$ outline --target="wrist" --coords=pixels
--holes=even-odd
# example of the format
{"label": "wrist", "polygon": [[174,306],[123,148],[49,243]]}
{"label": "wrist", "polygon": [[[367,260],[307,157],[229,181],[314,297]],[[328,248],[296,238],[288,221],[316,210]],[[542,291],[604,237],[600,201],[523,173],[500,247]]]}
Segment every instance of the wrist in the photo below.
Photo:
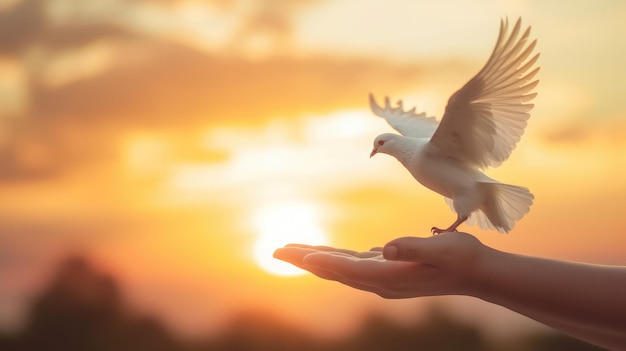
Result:
{"label": "wrist", "polygon": [[463,295],[471,296],[485,300],[488,300],[493,287],[493,281],[496,280],[497,270],[496,268],[503,264],[501,261],[506,253],[494,249],[484,245],[481,242],[471,263],[468,267],[464,284]]}

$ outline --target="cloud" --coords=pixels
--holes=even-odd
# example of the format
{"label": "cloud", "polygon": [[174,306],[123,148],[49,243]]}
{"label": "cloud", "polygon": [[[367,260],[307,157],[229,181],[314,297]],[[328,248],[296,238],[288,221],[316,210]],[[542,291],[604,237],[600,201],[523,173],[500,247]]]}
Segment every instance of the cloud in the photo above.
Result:
{"label": "cloud", "polygon": [[25,0],[16,3],[15,5],[0,12],[0,54],[14,53],[21,50],[26,46],[30,44],[38,38],[49,26],[46,20],[43,8],[43,0]]}
{"label": "cloud", "polygon": [[83,22],[75,19],[63,22],[52,21],[44,0],[24,0],[17,2],[14,6],[4,9],[0,14],[0,54],[9,55],[19,55],[26,49],[35,46],[51,50],[67,48],[84,45],[99,39],[108,38],[120,39],[134,35],[132,30],[105,21]]}
{"label": "cloud", "polygon": [[[368,92],[384,92],[393,96],[417,87],[432,67],[418,64],[398,64],[370,58],[347,58],[328,56],[273,55],[251,59],[233,52],[207,52],[193,47],[183,41],[151,37],[146,34],[137,34],[128,28],[103,22],[68,21],[52,26],[42,17],[43,2],[38,0],[24,0],[8,10],[12,13],[23,13],[22,18],[35,17],[47,31],[39,30],[31,42],[50,49],[49,53],[34,64],[30,86],[29,106],[22,117],[4,126],[8,131],[0,146],[0,158],[5,166],[0,172],[0,179],[6,181],[49,178],[96,165],[114,165],[124,159],[123,139],[138,132],[167,133],[180,144],[178,158],[184,158],[200,147],[186,135],[218,125],[258,124],[274,118],[294,118],[305,115],[323,115],[339,110],[366,108]],[[264,2],[246,11],[251,19],[240,31],[241,38],[264,28],[272,35],[279,36],[289,32],[295,11],[315,1],[303,0],[281,7],[284,2]],[[63,67],[73,72],[72,78],[54,78],[54,84],[48,84],[51,67]],[[97,64],[82,66],[79,58],[92,59],[103,51],[107,60],[95,60]],[[64,55],[72,59],[62,65],[54,63],[63,60]],[[458,66],[444,66],[450,73]],[[445,68],[439,64],[433,70]]]}
{"label": "cloud", "polygon": [[583,145],[591,143],[597,144],[618,145],[624,145],[624,140],[623,136],[626,132],[626,127],[625,118],[607,118],[601,119],[569,121],[561,123],[558,127],[552,127],[547,129],[543,136],[543,140],[549,144],[562,145]]}
{"label": "cloud", "polygon": [[[203,6],[188,0],[121,0],[110,2],[91,0],[83,0],[79,2],[68,0],[45,1],[41,0],[21,0],[0,10],[0,54],[15,55],[34,45],[51,49],[85,44],[91,40],[106,37],[123,37],[133,33],[144,33],[148,35],[164,35],[181,21],[189,20],[189,11],[212,13],[217,11],[226,16],[236,19],[238,24],[230,36],[230,48],[235,51],[252,49],[259,44],[259,40],[268,42],[276,49],[284,46],[293,31],[295,14],[306,5],[318,2],[321,0],[265,0],[253,2],[237,0],[205,0]],[[155,26],[155,20],[163,27],[160,32]],[[196,6],[186,11],[183,6]]]}
{"label": "cloud", "polygon": [[246,18],[242,23],[238,30],[234,33],[229,50],[249,52],[247,54],[261,54],[269,52],[284,52],[291,44],[291,39],[294,29],[294,17],[303,7],[311,4],[321,2],[318,0],[301,0],[297,1],[289,0],[265,0],[255,2],[245,16]]}
{"label": "cloud", "polygon": [[275,57],[259,61],[224,55],[208,54],[183,45],[145,39],[116,46],[113,65],[98,73],[51,88],[41,84],[35,87],[28,111],[11,130],[8,142],[0,151],[0,156],[6,162],[0,176],[6,180],[36,175],[45,176],[69,167],[116,157],[119,137],[132,130],[159,131],[180,134],[217,124],[255,123],[277,117],[290,118],[305,114],[326,113],[339,109],[366,107],[368,91],[398,92],[406,89],[416,81],[421,68],[389,64],[381,61],[361,59],[357,60],[322,57],[303,58]]}
{"label": "cloud", "polygon": [[591,137],[591,132],[592,132],[589,128],[579,124],[571,124],[563,128],[553,129],[544,134],[544,139],[549,143],[579,143],[584,141]]}
{"label": "cloud", "polygon": [[131,124],[148,122],[153,125],[179,126],[200,121],[204,123],[213,121],[252,120],[269,117],[298,115],[305,112],[328,111],[340,106],[351,105],[364,106],[369,89],[392,91],[407,87],[420,69],[405,67],[399,67],[369,60],[346,60],[327,58],[276,58],[260,61],[252,61],[236,57],[224,57],[205,54],[190,48],[173,44],[155,45],[148,44],[142,54],[146,59],[134,64],[122,65],[91,79],[80,81],[49,91],[43,91],[33,103],[37,113],[49,116],[89,116],[106,119],[108,123],[113,120]]}
{"label": "cloud", "polygon": [[[205,52],[195,49],[177,38],[158,38],[129,22],[106,18],[116,11],[144,6],[143,1],[120,1],[108,4],[102,14],[92,11],[100,2],[87,0],[79,3],[64,1],[22,0],[4,8],[0,14],[0,54],[15,56],[16,64],[24,73],[14,87],[22,86],[25,107],[16,110],[23,114],[12,120],[2,118],[0,141],[0,179],[7,181],[49,178],[88,164],[112,161],[119,157],[119,139],[130,130],[187,130],[216,123],[247,122],[276,117],[293,117],[304,113],[327,112],[339,107],[364,104],[369,87],[400,87],[417,71],[370,60],[343,60],[332,58],[267,57],[261,60],[248,60],[235,53]],[[239,31],[233,34],[233,49],[260,30],[273,38],[287,37],[292,29],[293,12],[315,0],[296,1],[263,1],[251,6],[245,1],[207,1],[225,11],[241,13],[245,19]],[[175,5],[185,1],[161,1]]]}

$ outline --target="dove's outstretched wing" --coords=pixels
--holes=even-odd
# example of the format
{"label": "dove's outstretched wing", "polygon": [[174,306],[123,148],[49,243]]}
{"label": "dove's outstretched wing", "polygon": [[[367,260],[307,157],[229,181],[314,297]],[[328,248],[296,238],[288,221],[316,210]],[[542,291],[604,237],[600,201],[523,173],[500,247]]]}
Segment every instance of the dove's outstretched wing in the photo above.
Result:
{"label": "dove's outstretched wing", "polygon": [[527,45],[530,32],[530,26],[520,35],[521,19],[518,19],[510,34],[508,34],[508,20],[501,21],[500,32],[494,50],[482,70],[450,98],[444,115],[431,140],[432,150],[440,155],[455,158],[467,164],[481,168],[498,166],[507,159],[521,137],[526,126],[530,111],[535,105],[527,103],[537,95],[531,91],[539,84],[537,80],[531,81],[540,68],[533,68],[540,54],[526,60],[532,54],[536,40]]}
{"label": "dove's outstretched wing", "polygon": [[404,111],[402,101],[399,101],[396,108],[391,108],[388,96],[385,99],[385,108],[379,107],[371,94],[370,95],[370,103],[372,111],[377,115],[384,118],[392,127],[405,136],[417,138],[430,138],[438,127],[439,123],[434,117],[426,117],[425,113],[415,114],[415,107],[410,110]]}

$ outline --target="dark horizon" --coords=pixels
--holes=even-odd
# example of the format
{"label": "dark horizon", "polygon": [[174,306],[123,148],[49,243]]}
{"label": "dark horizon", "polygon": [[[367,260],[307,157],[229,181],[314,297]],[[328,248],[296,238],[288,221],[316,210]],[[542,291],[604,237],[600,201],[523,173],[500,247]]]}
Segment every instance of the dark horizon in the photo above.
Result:
{"label": "dark horizon", "polygon": [[0,332],[0,349],[8,351],[62,350],[86,351],[97,350],[196,351],[281,351],[296,350],[300,351],[407,350],[421,349],[426,350],[494,351],[498,350],[517,351],[566,350],[570,351],[601,350],[599,348],[555,332],[538,333],[503,345],[485,337],[478,327],[456,321],[440,309],[433,307],[424,321],[411,326],[402,326],[381,315],[372,314],[365,318],[360,328],[354,334],[331,340],[319,339],[304,331],[290,326],[288,321],[278,321],[269,314],[253,310],[241,312],[220,335],[201,339],[187,340],[176,335],[166,328],[158,318],[131,312],[113,276],[94,269],[88,260],[79,256],[72,256],[61,263],[54,277],[33,303],[28,321],[23,330],[11,335]]}

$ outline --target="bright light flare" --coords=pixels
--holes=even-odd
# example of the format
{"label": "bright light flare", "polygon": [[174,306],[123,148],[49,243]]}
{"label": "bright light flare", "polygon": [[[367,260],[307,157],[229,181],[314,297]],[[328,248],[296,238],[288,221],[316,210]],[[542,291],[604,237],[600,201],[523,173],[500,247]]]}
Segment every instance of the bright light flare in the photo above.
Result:
{"label": "bright light flare", "polygon": [[276,259],[272,257],[273,251],[289,243],[301,243],[313,245],[328,245],[327,236],[320,226],[318,210],[315,206],[307,203],[294,202],[289,203],[269,205],[259,209],[254,218],[254,225],[258,233],[258,238],[255,244],[253,253],[256,263],[264,270],[275,275],[292,276],[304,274],[305,271],[292,265]]}

